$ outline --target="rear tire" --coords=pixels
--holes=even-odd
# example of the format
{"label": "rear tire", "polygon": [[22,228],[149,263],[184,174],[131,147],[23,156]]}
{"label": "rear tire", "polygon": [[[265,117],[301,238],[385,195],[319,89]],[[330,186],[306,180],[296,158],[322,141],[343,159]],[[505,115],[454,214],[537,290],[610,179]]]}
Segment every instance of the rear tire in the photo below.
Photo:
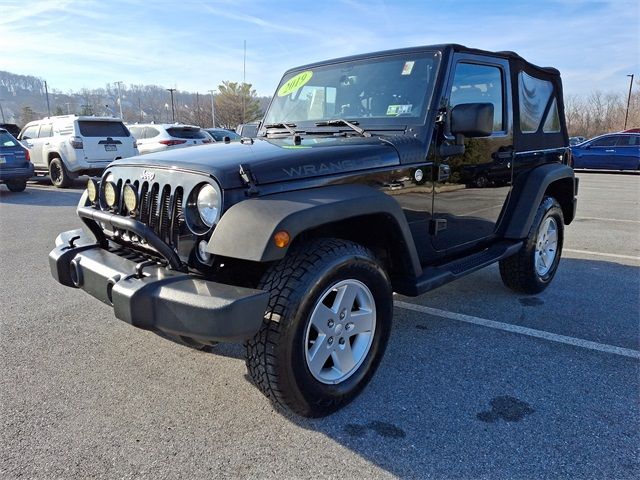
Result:
{"label": "rear tire", "polygon": [[49,176],[52,183],[55,187],[60,188],[67,188],[71,182],[71,178],[63,162],[59,157],[55,157],[50,161],[49,166]]}
{"label": "rear tire", "polygon": [[23,192],[26,188],[27,184],[27,180],[19,180],[15,181],[11,181],[6,183],[6,184],[8,188],[11,192]]}
{"label": "rear tire", "polygon": [[259,287],[271,293],[263,324],[254,338],[246,342],[246,362],[249,374],[258,388],[277,405],[306,417],[319,417],[327,415],[346,405],[358,395],[371,379],[382,358],[389,336],[393,312],[392,291],[387,274],[369,250],[353,242],[335,239],[318,239],[291,250],[284,259],[270,267],[264,275]]}
{"label": "rear tire", "polygon": [[552,197],[544,197],[539,207],[528,235],[522,248],[518,253],[499,262],[500,273],[504,284],[514,291],[529,294],[536,294],[542,292],[550,283],[554,277],[560,261],[562,251],[564,231],[564,223],[562,209],[556,200]]}

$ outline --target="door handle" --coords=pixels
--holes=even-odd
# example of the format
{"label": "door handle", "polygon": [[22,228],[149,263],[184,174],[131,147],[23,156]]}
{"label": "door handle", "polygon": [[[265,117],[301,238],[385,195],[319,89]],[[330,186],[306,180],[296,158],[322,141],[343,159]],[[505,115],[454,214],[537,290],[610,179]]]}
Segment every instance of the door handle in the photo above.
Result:
{"label": "door handle", "polygon": [[607,153],[615,153],[615,149],[608,149],[604,151]]}

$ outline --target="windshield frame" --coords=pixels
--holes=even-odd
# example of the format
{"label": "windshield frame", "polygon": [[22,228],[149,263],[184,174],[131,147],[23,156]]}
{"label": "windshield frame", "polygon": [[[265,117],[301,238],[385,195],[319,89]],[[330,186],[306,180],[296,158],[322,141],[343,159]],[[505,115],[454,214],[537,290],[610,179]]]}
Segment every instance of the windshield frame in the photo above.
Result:
{"label": "windshield frame", "polygon": [[[436,90],[443,64],[444,52],[436,48],[427,48],[419,50],[395,52],[386,54],[374,54],[335,60],[298,67],[289,70],[284,73],[266,110],[260,126],[260,135],[266,135],[266,124],[283,123],[295,123],[298,128],[307,131],[317,129],[326,130],[328,127],[318,127],[315,123],[343,118],[365,129],[378,130],[403,130],[412,125],[424,125],[429,112],[435,108],[433,104],[436,94]],[[405,116],[369,117],[348,115],[344,117],[334,116],[335,117],[310,120],[300,120],[280,118],[276,119],[269,119],[269,114],[278,98],[278,93],[284,84],[296,76],[306,71],[315,71],[321,68],[338,68],[342,65],[355,64],[362,64],[404,58],[407,62],[415,60],[428,58],[429,54],[433,56],[435,68],[430,82],[427,86],[423,99],[422,111],[416,116]],[[348,130],[348,127],[336,126],[332,126],[328,129]]]}

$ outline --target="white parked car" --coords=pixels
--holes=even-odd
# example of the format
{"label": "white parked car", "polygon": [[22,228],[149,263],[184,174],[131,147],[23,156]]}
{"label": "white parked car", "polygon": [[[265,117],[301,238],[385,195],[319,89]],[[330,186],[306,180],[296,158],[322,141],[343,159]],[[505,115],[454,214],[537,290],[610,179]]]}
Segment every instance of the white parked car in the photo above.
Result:
{"label": "white parked car", "polygon": [[49,117],[28,123],[22,130],[18,138],[28,150],[36,172],[48,172],[54,186],[61,188],[67,187],[73,178],[85,174],[95,176],[101,174],[109,163],[117,159],[130,157],[138,154],[136,141],[119,118],[66,115]]}
{"label": "white parked car", "polygon": [[213,142],[213,138],[204,130],[197,126],[178,124],[133,124],[127,126],[136,139],[140,154],[163,151],[170,149],[181,148],[211,143]]}

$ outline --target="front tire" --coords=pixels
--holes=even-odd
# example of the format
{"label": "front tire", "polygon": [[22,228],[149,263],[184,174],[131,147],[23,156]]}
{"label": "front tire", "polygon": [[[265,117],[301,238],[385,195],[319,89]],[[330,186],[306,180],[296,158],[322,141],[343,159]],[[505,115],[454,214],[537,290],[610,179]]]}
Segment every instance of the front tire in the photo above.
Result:
{"label": "front tire", "polygon": [[541,292],[550,284],[556,273],[560,260],[562,251],[564,234],[564,221],[561,207],[553,197],[545,197],[540,204],[529,233],[522,248],[518,253],[499,262],[499,267],[502,280],[505,285],[515,291],[530,294],[536,294]]}
{"label": "front tire", "polygon": [[349,241],[333,239],[319,239],[292,249],[285,258],[268,269],[261,282],[260,288],[271,292],[270,299],[263,323],[255,337],[246,343],[246,362],[249,373],[257,387],[276,404],[306,417],[319,417],[327,415],[344,406],[356,397],[368,383],[378,366],[385,350],[391,327],[393,307],[391,286],[387,274],[371,252],[362,246]]}
{"label": "front tire", "polygon": [[53,185],[58,188],[67,188],[71,182],[71,178],[63,162],[60,158],[56,157],[51,160],[49,167],[49,173],[50,179]]}

